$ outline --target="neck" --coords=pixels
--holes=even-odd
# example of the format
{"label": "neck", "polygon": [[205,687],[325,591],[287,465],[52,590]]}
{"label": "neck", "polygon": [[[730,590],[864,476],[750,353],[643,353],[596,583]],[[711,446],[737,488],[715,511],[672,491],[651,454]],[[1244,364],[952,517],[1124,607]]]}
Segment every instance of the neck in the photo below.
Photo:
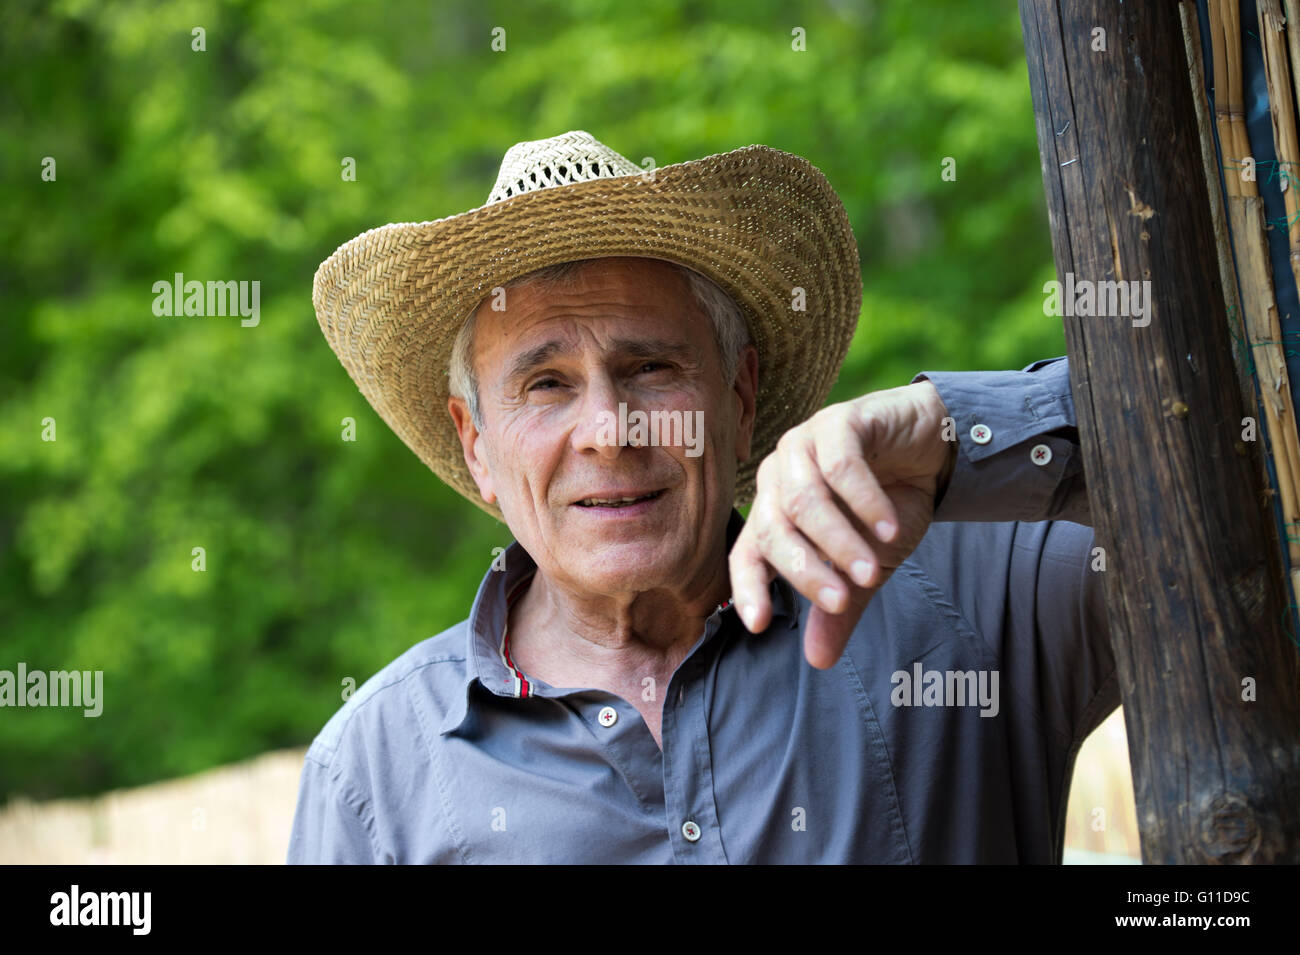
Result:
{"label": "neck", "polygon": [[588,686],[606,688],[616,692],[637,687],[646,675],[664,683],[702,634],[708,617],[730,597],[729,573],[724,544],[687,586],[677,590],[659,589],[610,595],[581,594],[558,584],[538,569],[526,592],[519,597],[510,615],[511,652],[521,670],[554,686]]}

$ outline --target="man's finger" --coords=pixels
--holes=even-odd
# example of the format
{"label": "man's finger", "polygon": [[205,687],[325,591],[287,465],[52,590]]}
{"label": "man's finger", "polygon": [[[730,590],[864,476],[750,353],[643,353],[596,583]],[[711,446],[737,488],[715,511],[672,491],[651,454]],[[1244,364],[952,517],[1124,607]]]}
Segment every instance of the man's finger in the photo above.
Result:
{"label": "man's finger", "polygon": [[728,557],[732,592],[737,612],[745,626],[753,633],[758,633],[765,629],[769,623],[771,610],[768,586],[773,574],[771,567],[765,562],[748,524],[738,536]]}
{"label": "man's finger", "polygon": [[833,567],[822,563],[816,559],[817,548],[787,519],[782,511],[771,503],[764,502],[761,516],[754,524],[756,531],[754,539],[764,561],[789,581],[794,588],[815,604],[832,613],[841,612],[848,604],[850,585]]}
{"label": "man's finger", "polygon": [[834,665],[842,655],[847,644],[867,605],[879,588],[853,588],[848,607],[844,612],[837,614],[828,613],[816,606],[810,608],[808,620],[804,632],[804,655],[811,665],[819,669],[827,669]]}
{"label": "man's finger", "polygon": [[[844,505],[826,482],[818,461],[812,456],[812,444],[792,443],[783,449],[778,449],[782,465],[780,499],[784,515],[794,529],[810,542],[818,554],[829,559],[859,586],[869,585],[875,578],[879,560],[868,539],[859,533],[844,512]],[[799,588],[811,599],[815,599],[812,594]],[[870,483],[878,485],[872,476]]]}
{"label": "man's finger", "polygon": [[899,517],[893,504],[864,458],[867,449],[852,446],[823,432],[815,440],[813,451],[821,473],[828,486],[852,512],[863,526],[870,528],[876,537],[885,542],[892,541],[899,528]]}

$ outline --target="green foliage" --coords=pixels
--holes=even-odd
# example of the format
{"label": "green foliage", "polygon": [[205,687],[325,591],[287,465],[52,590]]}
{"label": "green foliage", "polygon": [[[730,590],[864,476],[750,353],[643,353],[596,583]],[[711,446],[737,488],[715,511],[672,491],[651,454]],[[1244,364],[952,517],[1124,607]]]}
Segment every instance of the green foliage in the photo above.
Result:
{"label": "green foliage", "polygon": [[[760,142],[809,157],[842,193],[860,244],[866,289],[862,323],[832,400],[904,383],[922,369],[1014,367],[1065,351],[1060,323],[1041,314],[1041,285],[1050,276],[1050,248],[1019,27],[1014,7],[929,0],[788,5],[546,0],[521,13],[513,3],[182,2],[166,3],[5,3],[0,40],[5,202],[1,204],[0,445],[0,668],[104,669],[104,714],[96,720],[62,709],[0,710],[0,796],[85,793],[190,772],[283,745],[306,743],[340,704],[343,679],[361,681],[408,646],[462,619],[494,546],[508,544],[509,533],[441,485],[372,412],[322,339],[309,301],[313,270],[336,246],[378,223],[440,218],[483,204],[506,146],[582,127],[638,163],[648,155],[659,166]],[[152,284],[174,275],[261,281],[261,324],[245,329],[236,319],[155,317]],[[340,441],[341,419],[356,418],[356,443]],[[807,53],[791,52],[792,28],[806,29]],[[507,52],[490,50],[494,26],[506,28]],[[57,181],[40,180],[44,156],[57,159]],[[57,442],[40,440],[44,418],[57,420]],[[940,179],[943,157],[956,159],[956,182]],[[191,570],[192,548],[205,548],[207,571]],[[343,157],[356,158],[356,182],[341,179]],[[192,28],[206,30],[206,52],[191,50]]]}

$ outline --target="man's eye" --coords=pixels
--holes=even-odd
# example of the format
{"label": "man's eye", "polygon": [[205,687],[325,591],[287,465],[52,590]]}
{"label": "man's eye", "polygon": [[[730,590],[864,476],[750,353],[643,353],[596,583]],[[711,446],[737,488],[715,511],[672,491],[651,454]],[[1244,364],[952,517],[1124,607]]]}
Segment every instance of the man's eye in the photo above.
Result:
{"label": "man's eye", "polygon": [[559,382],[553,378],[545,378],[539,380],[531,385],[528,390],[531,391],[540,389],[545,390],[549,390],[549,386],[558,386]]}
{"label": "man's eye", "polygon": [[644,373],[648,370],[653,371],[662,369],[666,369],[670,367],[668,363],[655,361],[644,362],[640,367],[640,371]]}

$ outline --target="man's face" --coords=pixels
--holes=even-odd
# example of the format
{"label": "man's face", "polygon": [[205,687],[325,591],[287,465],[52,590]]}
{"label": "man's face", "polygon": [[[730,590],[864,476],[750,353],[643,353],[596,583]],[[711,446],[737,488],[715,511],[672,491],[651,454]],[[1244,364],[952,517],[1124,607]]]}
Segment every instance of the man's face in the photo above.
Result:
{"label": "man's face", "polygon": [[[471,471],[486,502],[497,501],[512,532],[549,578],[579,592],[610,595],[664,588],[678,592],[709,576],[731,510],[737,464],[749,457],[757,376],[756,353],[750,347],[740,359],[736,385],[726,382],[710,324],[679,275],[665,262],[636,258],[607,258],[580,269],[572,287],[533,284],[507,291],[505,311],[492,311],[490,298],[477,309],[473,359],[478,376],[484,430],[474,429],[464,402],[452,397],[450,405]],[[620,403],[627,405],[622,415],[634,422],[633,412],[679,412],[684,431],[679,436],[660,431],[660,446],[620,446],[611,423],[620,419]],[[648,497],[618,508],[582,503],[591,498]],[[687,431],[699,421],[701,434]]]}

